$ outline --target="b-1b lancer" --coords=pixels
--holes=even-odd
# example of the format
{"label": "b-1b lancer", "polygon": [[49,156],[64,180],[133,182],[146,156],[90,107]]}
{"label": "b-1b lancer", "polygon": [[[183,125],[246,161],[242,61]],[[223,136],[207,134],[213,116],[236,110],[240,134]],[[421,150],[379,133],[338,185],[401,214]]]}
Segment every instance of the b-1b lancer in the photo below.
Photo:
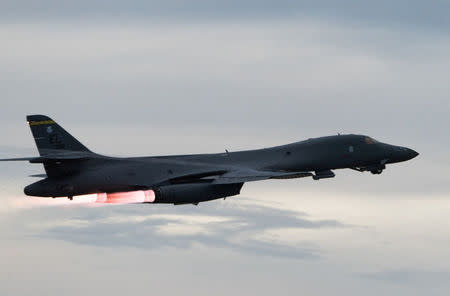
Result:
{"label": "b-1b lancer", "polygon": [[370,137],[362,135],[339,135],[316,138],[276,147],[256,150],[210,154],[139,157],[122,158],[105,156],[92,152],[49,117],[42,115],[31,115],[26,117],[39,152],[39,157],[3,159],[0,161],[28,161],[32,163],[43,164],[46,174],[36,176],[44,179],[25,187],[24,192],[28,196],[51,197],[67,197],[72,200],[73,196],[96,194],[107,202],[108,198],[121,193],[138,192],[143,198],[139,201],[149,203],[192,204],[237,195],[245,182],[272,179],[285,179],[311,177],[315,180],[335,177],[333,170],[346,168],[363,172],[368,171],[374,174],[381,174],[388,164],[410,160],[418,155],[417,151],[404,147],[391,145],[379,142]]}

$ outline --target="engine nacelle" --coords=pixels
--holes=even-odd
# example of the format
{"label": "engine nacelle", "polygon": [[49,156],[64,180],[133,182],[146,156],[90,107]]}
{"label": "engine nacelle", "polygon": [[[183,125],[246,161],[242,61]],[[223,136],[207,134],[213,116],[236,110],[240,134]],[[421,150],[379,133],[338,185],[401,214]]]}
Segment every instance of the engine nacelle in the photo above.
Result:
{"label": "engine nacelle", "polygon": [[155,195],[155,199],[154,203],[163,203],[184,204],[197,203],[230,196],[238,195],[244,183],[230,184],[207,184],[201,183],[199,184],[181,184],[162,186],[154,189]]}

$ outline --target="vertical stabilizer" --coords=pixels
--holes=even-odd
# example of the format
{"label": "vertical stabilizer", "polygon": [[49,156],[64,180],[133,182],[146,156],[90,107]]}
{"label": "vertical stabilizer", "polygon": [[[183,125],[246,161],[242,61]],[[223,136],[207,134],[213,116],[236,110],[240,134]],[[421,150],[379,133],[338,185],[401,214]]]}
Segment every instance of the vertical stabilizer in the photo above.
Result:
{"label": "vertical stabilizer", "polygon": [[50,154],[60,153],[66,151],[78,151],[91,152],[87,148],[49,117],[42,115],[30,115],[26,117],[40,155],[43,156]]}

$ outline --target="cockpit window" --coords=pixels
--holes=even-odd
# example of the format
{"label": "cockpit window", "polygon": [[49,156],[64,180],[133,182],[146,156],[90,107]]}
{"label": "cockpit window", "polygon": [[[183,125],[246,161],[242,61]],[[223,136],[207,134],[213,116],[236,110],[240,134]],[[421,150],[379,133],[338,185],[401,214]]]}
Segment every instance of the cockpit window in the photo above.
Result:
{"label": "cockpit window", "polygon": [[374,139],[369,137],[365,137],[365,143],[368,144],[374,144],[379,142]]}

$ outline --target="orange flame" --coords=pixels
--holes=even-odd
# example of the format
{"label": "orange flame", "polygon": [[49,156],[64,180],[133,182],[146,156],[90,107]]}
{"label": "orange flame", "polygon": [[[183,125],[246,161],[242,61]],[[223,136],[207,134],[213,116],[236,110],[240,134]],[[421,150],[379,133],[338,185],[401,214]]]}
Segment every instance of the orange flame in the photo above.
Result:
{"label": "orange flame", "polygon": [[153,190],[146,190],[144,191],[140,190],[138,191],[125,192],[109,193],[103,193],[74,196],[72,201],[69,203],[74,204],[89,204],[93,203],[98,204],[120,204],[143,203],[151,203],[155,201],[155,194]]}
{"label": "orange flame", "polygon": [[148,190],[144,191],[140,190],[141,191],[121,192],[108,194],[104,193],[97,194],[96,203],[109,203],[120,204],[139,203],[150,202],[150,203],[155,201],[155,194],[153,190]]}
{"label": "orange flame", "polygon": [[69,200],[66,198],[58,198],[54,199],[50,198],[39,198],[27,199],[22,201],[18,201],[13,204],[17,208],[39,206],[55,206],[59,205],[66,206],[77,205],[94,206],[102,204],[121,204],[144,203],[153,203],[155,200],[155,194],[153,190],[140,190],[138,191],[111,193],[110,194],[104,193],[98,193],[77,196],[73,196],[73,200]]}

